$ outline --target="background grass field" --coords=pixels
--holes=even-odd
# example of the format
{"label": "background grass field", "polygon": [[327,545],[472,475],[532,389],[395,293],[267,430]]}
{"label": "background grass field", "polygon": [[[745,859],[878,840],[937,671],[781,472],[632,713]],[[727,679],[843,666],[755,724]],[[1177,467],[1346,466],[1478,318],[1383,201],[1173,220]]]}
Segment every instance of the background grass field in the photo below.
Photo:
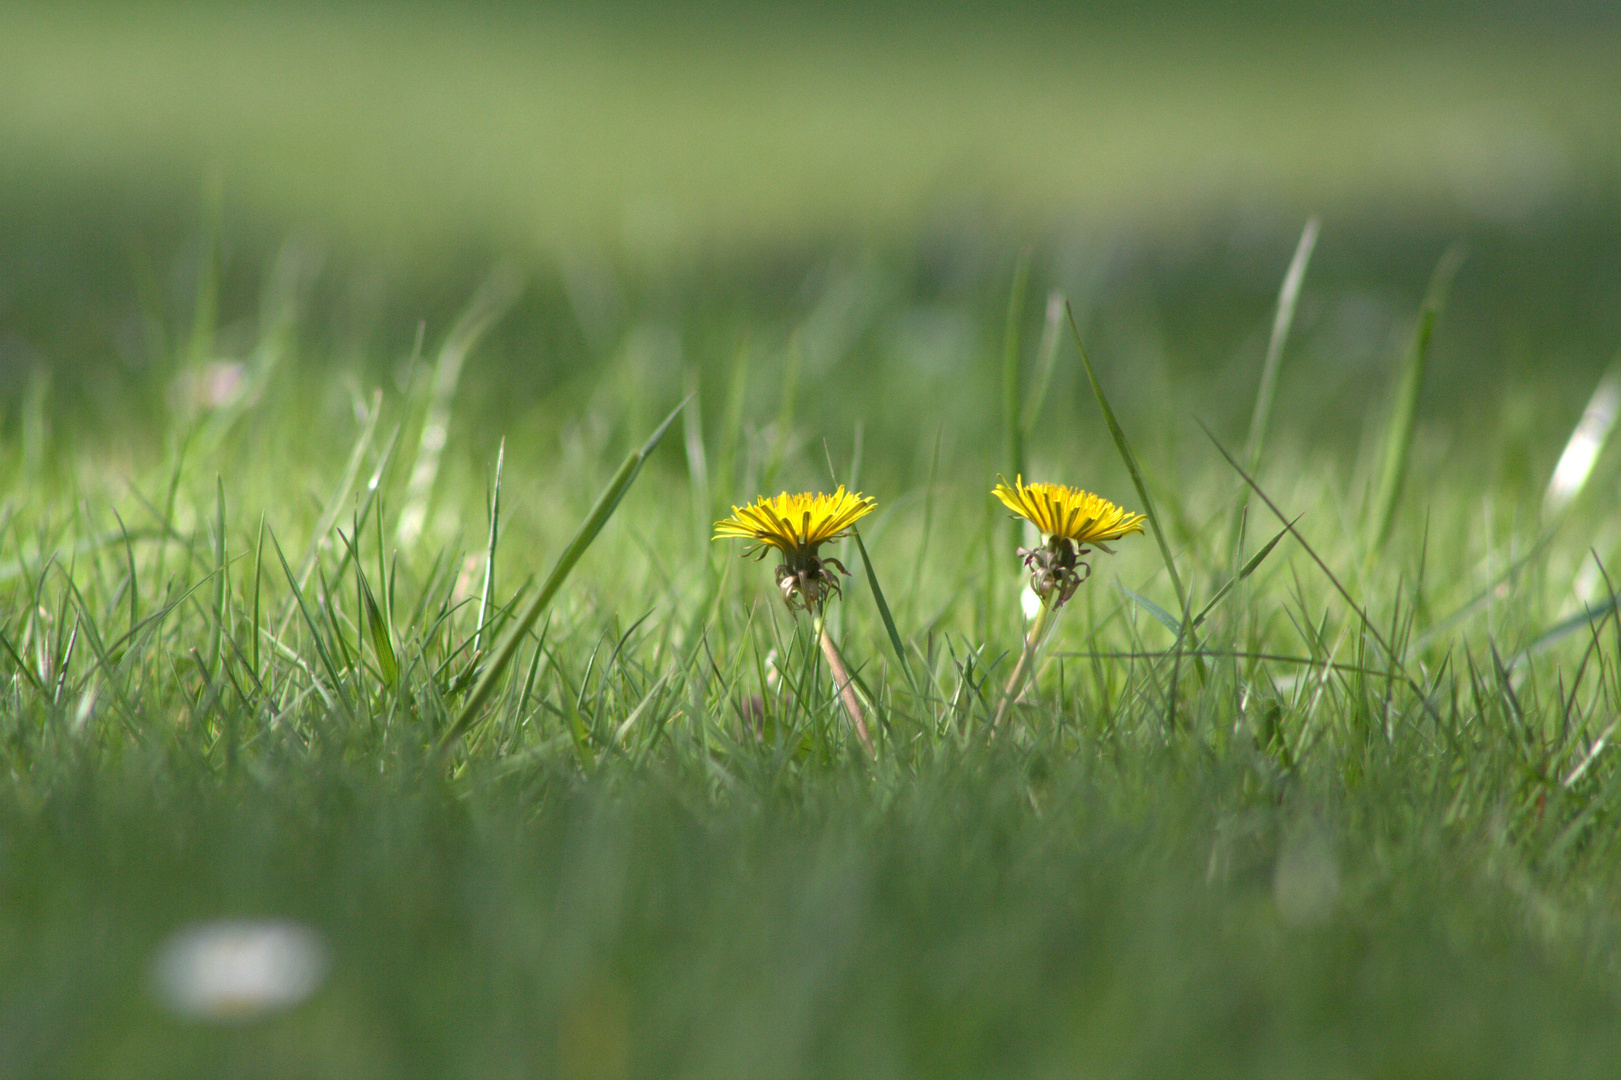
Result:
{"label": "background grass field", "polygon": [[[1606,6],[1244,7],[628,6],[156,4],[0,6],[0,1057],[3,1076],[1602,1076],[1617,1056],[1621,935],[1615,838],[1621,777],[1608,747],[1621,714],[1621,639],[1612,584],[1621,531],[1602,387],[1621,341],[1621,26]],[[856,745],[807,626],[775,600],[771,571],[708,536],[734,502],[843,482],[878,498],[831,622],[871,704],[877,760]],[[1023,634],[1016,533],[988,494],[998,472],[1077,484],[1146,510],[1100,405],[1112,408],[1157,514],[1152,531],[1096,558],[1005,731],[989,727]],[[326,943],[331,972],[308,1002],[218,1023],[173,1015],[153,981],[154,957],[175,931],[214,918],[297,919]],[[625,459],[687,402],[505,668],[495,653]],[[1309,216],[1322,223],[1285,336],[1275,329],[1280,287]],[[1584,431],[1597,458],[1576,486],[1549,500],[1556,461]],[[494,692],[446,755],[437,751],[484,675]],[[1253,423],[1269,349],[1279,358],[1269,422]],[[1101,400],[1054,297],[1071,301]]]}

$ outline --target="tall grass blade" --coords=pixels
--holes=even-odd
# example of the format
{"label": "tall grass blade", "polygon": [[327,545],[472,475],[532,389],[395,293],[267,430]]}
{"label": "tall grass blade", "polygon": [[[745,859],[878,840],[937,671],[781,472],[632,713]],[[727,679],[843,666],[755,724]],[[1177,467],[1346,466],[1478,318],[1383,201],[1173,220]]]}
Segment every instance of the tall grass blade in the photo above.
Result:
{"label": "tall grass blade", "polygon": [[296,609],[300,612],[309,631],[319,660],[331,683],[331,696],[322,689],[321,696],[339,704],[348,718],[353,719],[353,711],[342,689],[340,676],[320,625],[305,598],[305,590],[299,584],[273,531],[270,538],[289,584]]}
{"label": "tall grass blade", "polygon": [[689,489],[693,510],[694,532],[694,550],[709,551],[709,535],[713,506],[707,457],[703,437],[701,399],[698,395],[699,381],[697,369],[689,367],[685,376],[686,393],[691,403],[683,416],[684,449],[688,473]]}
{"label": "tall grass blade", "polygon": [[1180,640],[1183,634],[1183,621],[1176,618],[1166,611],[1162,607],[1116,580],[1114,584],[1122,593],[1141,607]]}
{"label": "tall grass blade", "polygon": [[774,436],[770,453],[761,472],[760,486],[765,490],[772,490],[787,455],[792,436],[799,378],[804,354],[799,340],[796,336],[790,340],[786,352],[780,386],[779,408],[774,423]]}
{"label": "tall grass blade", "polygon": [[32,684],[43,700],[49,700],[49,693],[34,670],[33,666],[25,661],[4,631],[0,626],[0,645],[11,658],[18,671]]}
{"label": "tall grass blade", "polygon": [[23,576],[45,559],[72,559],[84,554],[93,554],[112,545],[155,539],[161,539],[171,534],[163,529],[127,529],[120,518],[120,531],[82,538],[69,545],[47,550],[43,547],[34,552],[0,564],[0,585]]}
{"label": "tall grass blade", "polygon": [[475,658],[480,652],[489,614],[492,608],[495,583],[495,563],[500,521],[500,500],[504,463],[505,437],[499,443],[494,480],[489,505],[489,530],[487,544],[485,570],[481,589],[477,623],[473,644],[473,653]]}
{"label": "tall grass blade", "polygon": [[1433,272],[1403,364],[1400,382],[1386,434],[1380,474],[1370,519],[1374,524],[1370,556],[1384,546],[1392,527],[1398,502],[1405,483],[1416,424],[1417,404],[1427,364],[1434,327],[1444,306],[1450,286],[1463,257],[1462,249],[1455,245],[1444,253]]}
{"label": "tall grass blade", "polygon": [[[300,592],[307,589],[320,552],[321,540],[334,528],[347,500],[374,438],[381,411],[381,394],[374,394],[371,409],[361,432],[352,448],[338,484],[323,511],[312,534],[295,581]],[[288,606],[279,621],[275,637],[284,636],[292,618],[293,609]],[[279,542],[275,542],[279,554]]]}
{"label": "tall grass blade", "polygon": [[931,453],[928,480],[923,492],[923,522],[918,546],[912,559],[913,567],[906,605],[907,622],[912,625],[916,602],[922,580],[923,569],[930,542],[933,527],[943,426],[937,426],[936,435]]}
{"label": "tall grass blade", "polygon": [[1279,291],[1276,311],[1263,366],[1245,448],[1245,459],[1248,469],[1253,472],[1257,467],[1269,429],[1283,349],[1292,326],[1299,294],[1319,232],[1319,220],[1313,216],[1305,225]]}
{"label": "tall grass blade", "polygon": [[[261,676],[259,645],[261,623],[261,598],[263,555],[263,546],[265,534],[265,514],[261,512],[255,551],[252,601],[251,664],[254,678],[258,680]],[[135,629],[132,624],[131,634]]]}
{"label": "tall grass blade", "polygon": [[357,584],[357,593],[364,623],[364,634],[371,647],[384,681],[391,688],[398,686],[399,669],[389,624],[369,585],[355,543],[339,532],[352,553],[353,569]]}
{"label": "tall grass blade", "polygon": [[[1257,471],[1270,426],[1283,350],[1292,325],[1300,291],[1318,235],[1319,221],[1314,217],[1307,221],[1280,287],[1274,319],[1258,386],[1244,453],[1245,465],[1252,474]],[[1244,539],[1244,530],[1249,502],[1249,489],[1244,487],[1233,512],[1227,546],[1233,565],[1238,562]]]}
{"label": "tall grass blade", "polygon": [[1198,421],[1213,445],[1295,539],[1357,616],[1364,631],[1383,651],[1389,665],[1418,696],[1421,707],[1433,718],[1440,722],[1433,703],[1420,685],[1407,673],[1404,659],[1368,615],[1366,609],[1359,604],[1317,551],[1301,534],[1292,519],[1288,518],[1251,475],[1245,470],[1202,421]]}
{"label": "tall grass blade", "polygon": [[428,393],[429,399],[414,463],[407,483],[406,499],[396,530],[396,543],[407,550],[416,543],[426,522],[431,493],[439,471],[443,448],[447,441],[451,410],[465,360],[487,331],[507,312],[522,292],[524,279],[513,267],[503,264],[483,283],[448,334],[438,356]]}
{"label": "tall grass blade", "polygon": [[1576,632],[1590,625],[1602,626],[1602,622],[1621,606],[1621,596],[1612,595],[1596,604],[1588,605],[1580,612],[1563,619],[1543,632],[1513,658],[1509,666],[1516,667],[1528,658],[1545,651]]}
{"label": "tall grass blade", "polygon": [[212,613],[215,625],[210,636],[207,668],[210,678],[217,679],[220,674],[223,640],[227,632],[229,591],[228,586],[228,563],[225,527],[225,500],[222,477],[216,473],[216,499],[214,531],[215,578],[214,583]]}
{"label": "tall grass blade", "polygon": [[539,590],[526,606],[493,654],[489,663],[469,694],[453,724],[446,732],[438,746],[442,756],[467,731],[515,656],[525,637],[541,613],[546,609],[569,574],[615,511],[619,503],[634,482],[645,460],[650,456],[688,402],[682,401],[660,424],[641,447],[627,456],[558,560]]}
{"label": "tall grass blade", "polygon": [[191,331],[187,351],[187,363],[196,372],[213,354],[219,295],[220,242],[223,195],[223,177],[217,168],[211,170],[204,183],[204,208],[203,233],[198,251],[198,263],[194,294]]}
{"label": "tall grass blade", "polygon": [[[1016,265],[1005,322],[1002,359],[1003,421],[1006,443],[1005,451],[1009,472],[1017,477],[1025,472],[1025,448],[1021,409],[1023,395],[1020,356],[1020,327],[1023,319],[1032,254],[1026,249],[1021,252]],[[1011,548],[1016,549],[1023,544],[1023,524],[1020,519],[1010,521]]]}
{"label": "tall grass blade", "polygon": [[1053,288],[1048,294],[1043,332],[1037,351],[1037,371],[1031,393],[1026,402],[1022,419],[1023,440],[1027,446],[1040,417],[1055,369],[1057,352],[1064,320],[1065,302],[1062,291]]}
{"label": "tall grass blade", "polygon": [[1187,600],[1183,584],[1174,562],[1161,518],[1158,514],[1125,435],[1110,406],[1084,347],[1071,307],[1066,303],[1066,315],[1078,350],[1092,389],[1113,439],[1130,475],[1146,516],[1151,524],[1163,561],[1177,597],[1179,609],[1187,609]]}
{"label": "tall grass blade", "polygon": [[851,534],[857,545],[877,608],[893,649],[898,657],[903,674],[914,695],[919,691],[907,657],[904,645],[896,627],[891,611],[877,578],[872,562],[859,532],[852,529]]}

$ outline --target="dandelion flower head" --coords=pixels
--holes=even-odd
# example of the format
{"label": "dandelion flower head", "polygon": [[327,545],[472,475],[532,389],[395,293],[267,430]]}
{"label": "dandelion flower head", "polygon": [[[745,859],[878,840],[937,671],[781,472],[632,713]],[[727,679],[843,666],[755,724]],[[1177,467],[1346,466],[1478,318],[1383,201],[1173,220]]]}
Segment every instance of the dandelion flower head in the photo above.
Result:
{"label": "dandelion flower head", "polygon": [[1096,494],[1058,484],[1044,483],[1025,484],[1020,475],[1010,487],[1002,477],[992,492],[1005,506],[1036,526],[1043,535],[1043,544],[1034,548],[1020,548],[1018,552],[1031,572],[1030,589],[1053,610],[1065,603],[1090,573],[1090,565],[1079,557],[1089,554],[1088,544],[1109,553],[1107,543],[1132,533],[1143,533],[1145,515],[1126,511]]}
{"label": "dandelion flower head", "polygon": [[1100,545],[1144,530],[1145,515],[1126,511],[1098,495],[1064,485],[1048,483],[1023,484],[1021,475],[1010,487],[1002,477],[992,493],[1008,508],[1035,525],[1045,537],[1060,536],[1079,545]]}
{"label": "dandelion flower head", "polygon": [[779,494],[775,497],[760,497],[750,506],[734,506],[732,516],[715,523],[714,539],[739,538],[753,541],[756,546],[745,551],[746,555],[772,548],[782,552],[783,562],[777,569],[777,582],[789,606],[817,607],[831,594],[842,591],[833,569],[849,574],[837,559],[818,557],[818,546],[846,535],[853,524],[875,508],[875,500],[858,493],[849,493],[841,484],[833,495],[822,493]]}
{"label": "dandelion flower head", "polygon": [[814,556],[819,545],[846,535],[850,526],[875,508],[875,500],[857,493],[848,493],[841,484],[834,494],[814,493],[789,494],[785,491],[775,497],[761,497],[748,507],[734,506],[732,516],[715,523],[715,539],[735,537],[753,540],[760,545],[778,548],[786,557]]}

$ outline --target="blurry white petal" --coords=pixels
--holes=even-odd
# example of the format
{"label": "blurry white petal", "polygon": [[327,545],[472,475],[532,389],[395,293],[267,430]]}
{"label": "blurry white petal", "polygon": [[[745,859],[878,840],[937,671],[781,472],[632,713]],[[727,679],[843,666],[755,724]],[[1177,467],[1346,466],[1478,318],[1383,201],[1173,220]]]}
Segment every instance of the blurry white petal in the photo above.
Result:
{"label": "blurry white petal", "polygon": [[321,984],[329,967],[327,951],[318,934],[308,926],[286,921],[244,921],[197,923],[178,932],[165,943],[153,963],[154,980],[161,999],[175,1013],[194,1019],[245,1019],[293,1006],[308,998]]}

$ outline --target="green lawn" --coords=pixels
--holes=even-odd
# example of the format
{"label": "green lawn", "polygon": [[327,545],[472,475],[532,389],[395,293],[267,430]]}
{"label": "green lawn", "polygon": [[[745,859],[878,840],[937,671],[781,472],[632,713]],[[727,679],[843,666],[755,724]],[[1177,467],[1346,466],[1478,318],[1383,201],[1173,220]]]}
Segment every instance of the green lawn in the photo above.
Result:
{"label": "green lawn", "polygon": [[[1616,452],[1587,405],[1618,347],[1614,25],[1412,22],[1393,32],[1330,21],[1020,17],[773,17],[743,9],[523,15],[509,7],[0,8],[0,421],[0,1077],[1607,1076],[1621,1048],[1620,771],[1610,747],[1621,711]],[[852,571],[827,616],[876,748],[862,750],[806,615],[785,608],[772,571],[710,533],[736,503],[844,483],[877,499],[854,537],[823,548]],[[1086,487],[1153,520],[1091,561],[1017,701],[1003,703],[1023,642],[1021,535],[989,489],[1014,474]],[[307,994],[279,1009],[243,991],[194,1009],[175,988],[177,936],[222,920],[266,920],[316,943]],[[1286,334],[1273,343],[1279,293],[1308,210],[1323,217]],[[1592,469],[1550,498],[1555,465],[1575,432],[1596,437]],[[1461,256],[1450,290],[1426,283],[1454,241]],[[1071,299],[1094,382],[1054,294]]]}

